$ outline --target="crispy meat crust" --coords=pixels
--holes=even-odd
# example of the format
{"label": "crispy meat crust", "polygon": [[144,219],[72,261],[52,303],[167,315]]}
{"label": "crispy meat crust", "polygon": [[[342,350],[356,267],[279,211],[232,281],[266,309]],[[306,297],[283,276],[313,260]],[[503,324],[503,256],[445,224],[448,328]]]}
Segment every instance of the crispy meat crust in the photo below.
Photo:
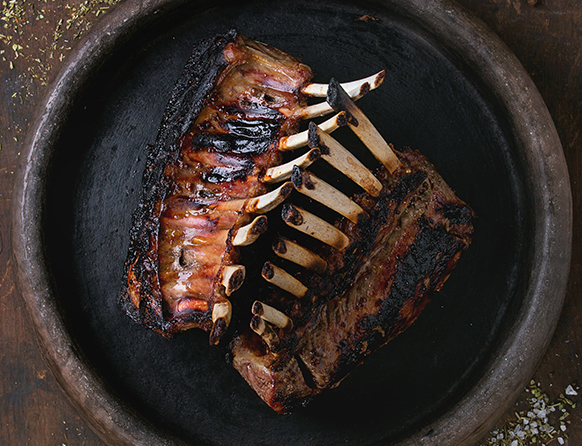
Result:
{"label": "crispy meat crust", "polygon": [[243,210],[245,200],[266,192],[267,188],[258,179],[260,170],[281,163],[276,141],[294,130],[297,123],[296,112],[303,103],[298,89],[311,77],[311,70],[296,59],[280,51],[250,40],[232,31],[198,44],[174,90],[155,143],[150,148],[145,170],[140,204],[135,212],[125,276],[126,281],[120,304],[134,320],[167,336],[195,327],[211,332],[211,342],[216,343],[223,334],[223,326],[213,328],[212,311],[215,304],[227,301],[220,279],[224,267],[238,262],[238,250],[231,245],[232,229],[249,222]]}
{"label": "crispy meat crust", "polygon": [[288,413],[322,391],[336,386],[371,353],[405,330],[415,321],[434,293],[440,289],[463,252],[470,244],[473,231],[474,212],[455,195],[429,162],[417,151],[407,150],[398,154],[403,167],[392,176],[382,169],[377,175],[385,185],[382,194],[376,199],[366,196],[359,197],[359,202],[371,215],[370,219],[356,225],[342,218],[335,225],[349,235],[352,243],[342,261],[332,265],[328,277],[312,297],[313,305],[306,311],[307,318],[295,313],[293,333],[278,332],[286,348],[275,353],[263,348],[256,336],[248,332],[235,339],[232,344],[234,366],[270,407],[279,412]]}
{"label": "crispy meat crust", "polygon": [[[227,322],[212,322],[213,306],[228,302],[220,279],[225,266],[240,263],[239,250],[230,242],[236,229],[252,219],[244,210],[245,200],[269,190],[259,179],[264,169],[282,163],[277,145],[281,138],[296,131],[305,100],[298,91],[311,77],[311,70],[296,59],[280,51],[252,41],[233,31],[198,44],[171,96],[155,144],[149,149],[139,206],[135,213],[121,299],[122,308],[137,322],[168,336],[195,327],[211,332],[211,344],[223,337]],[[374,172],[384,187],[378,198],[363,194],[353,198],[370,216],[354,223],[342,217],[334,223],[351,240],[344,252],[322,245],[314,251],[327,261],[327,271],[321,275],[299,272],[298,278],[309,285],[307,295],[299,301],[280,289],[259,299],[286,313],[293,321],[293,331],[273,327],[281,345],[274,353],[248,326],[234,333],[229,346],[233,364],[260,397],[275,410],[285,414],[326,389],[335,387],[366,357],[409,327],[448,277],[463,251],[471,244],[474,212],[458,198],[422,154],[408,149],[397,153],[401,166],[391,175],[383,167]]]}

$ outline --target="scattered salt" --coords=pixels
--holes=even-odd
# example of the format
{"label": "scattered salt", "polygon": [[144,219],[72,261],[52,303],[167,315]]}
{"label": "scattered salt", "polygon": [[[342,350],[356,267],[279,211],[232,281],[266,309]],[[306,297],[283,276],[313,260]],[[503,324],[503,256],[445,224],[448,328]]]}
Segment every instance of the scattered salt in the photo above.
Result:
{"label": "scattered salt", "polygon": [[578,394],[579,393],[575,390],[574,389],[572,385],[568,385],[568,386],[565,391],[566,395],[577,396]]}

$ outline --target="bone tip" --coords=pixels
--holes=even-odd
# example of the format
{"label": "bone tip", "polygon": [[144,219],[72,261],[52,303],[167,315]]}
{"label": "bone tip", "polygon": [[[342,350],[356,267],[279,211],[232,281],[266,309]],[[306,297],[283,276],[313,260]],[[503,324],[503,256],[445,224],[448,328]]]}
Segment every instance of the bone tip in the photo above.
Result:
{"label": "bone tip", "polygon": [[287,198],[288,198],[294,188],[293,183],[291,182],[287,182],[281,187],[281,191],[280,193],[282,197]]}
{"label": "bone tip", "polygon": [[217,345],[224,334],[225,334],[228,327],[228,324],[225,318],[221,317],[214,322],[209,339],[210,345]]}
{"label": "bone tip", "polygon": [[294,165],[292,171],[291,177],[290,179],[296,189],[300,189],[302,187],[303,183],[303,177],[301,169],[298,166]]}
{"label": "bone tip", "polygon": [[232,291],[238,290],[242,285],[244,283],[246,272],[245,268],[244,267],[236,270],[234,272],[229,279],[228,286],[228,288]]}
{"label": "bone tip", "polygon": [[258,330],[260,325],[261,319],[261,317],[257,315],[255,315],[251,318],[250,322],[250,326],[254,331]]}
{"label": "bone tip", "polygon": [[252,235],[261,235],[265,233],[267,231],[268,227],[268,218],[265,216],[261,216],[256,219],[256,220],[251,228],[251,231],[250,231]]}
{"label": "bone tip", "polygon": [[312,162],[313,162],[321,158],[322,151],[318,148],[314,148],[309,152],[308,157],[309,161]]}
{"label": "bone tip", "polygon": [[367,94],[371,89],[370,83],[366,82],[361,85],[359,93],[359,96],[363,96]]}
{"label": "bone tip", "polygon": [[287,247],[285,242],[283,239],[279,238],[274,243],[272,247],[273,251],[278,254],[285,254],[287,251]]}
{"label": "bone tip", "polygon": [[381,70],[376,77],[374,84],[375,89],[376,88],[381,85],[384,81],[385,80],[386,72],[385,70]]}
{"label": "bone tip", "polygon": [[272,263],[267,261],[263,266],[261,273],[264,278],[268,280],[273,278],[274,276],[274,269]]}
{"label": "bone tip", "polygon": [[255,301],[253,304],[252,309],[253,310],[251,310],[254,315],[261,316],[263,313],[263,306],[261,302],[259,301]]}
{"label": "bone tip", "polygon": [[292,205],[287,202],[282,208],[282,219],[286,222],[296,226],[302,225],[304,219],[300,212]]}
{"label": "bone tip", "polygon": [[339,82],[334,78],[330,78],[329,85],[326,97],[326,100],[328,103],[334,110],[339,111],[344,109],[343,105],[342,94],[343,90]]}
{"label": "bone tip", "polygon": [[319,147],[320,139],[317,133],[317,125],[312,121],[309,122],[308,133],[308,147],[312,149]]}
{"label": "bone tip", "polygon": [[343,111],[339,113],[337,117],[337,122],[339,127],[343,127],[347,125],[350,120],[351,116],[345,111]]}

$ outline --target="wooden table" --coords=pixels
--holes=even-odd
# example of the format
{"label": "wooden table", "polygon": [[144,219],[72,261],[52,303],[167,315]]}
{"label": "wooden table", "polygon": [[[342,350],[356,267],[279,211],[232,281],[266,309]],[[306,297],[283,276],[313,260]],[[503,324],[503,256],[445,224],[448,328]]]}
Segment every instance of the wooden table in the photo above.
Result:
{"label": "wooden table", "polygon": [[[99,445],[103,444],[74,411],[50,372],[35,342],[32,326],[28,321],[14,283],[10,241],[10,210],[14,171],[34,109],[47,89],[47,84],[56,74],[75,39],[111,8],[115,0],[58,0],[46,1],[17,0],[3,7],[0,43],[0,72],[2,77],[0,115],[0,266],[0,335],[0,445]],[[582,222],[580,218],[582,167],[582,5],[578,0],[458,0],[488,24],[507,44],[525,66],[544,98],[557,127],[569,167],[574,203],[574,221],[573,258],[565,306],[552,342],[533,378],[537,387],[546,394],[551,402],[562,403],[570,415],[563,420],[566,426],[565,443],[573,446],[582,444],[582,392],[577,386],[582,385],[582,293],[579,283],[582,263]],[[531,410],[532,391],[524,390],[517,403],[497,424],[500,432],[516,421],[515,410]],[[560,398],[570,384],[580,395],[566,395],[569,403]],[[486,444],[498,433],[488,435],[481,443]],[[530,439],[521,444],[537,444]],[[559,430],[559,421],[554,421],[554,427]],[[556,438],[549,444],[560,444]]]}

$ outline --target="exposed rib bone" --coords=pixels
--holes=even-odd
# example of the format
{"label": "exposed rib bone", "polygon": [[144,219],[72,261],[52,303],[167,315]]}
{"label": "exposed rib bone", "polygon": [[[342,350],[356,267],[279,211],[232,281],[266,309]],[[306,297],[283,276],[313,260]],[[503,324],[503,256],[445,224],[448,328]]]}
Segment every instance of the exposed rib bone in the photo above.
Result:
{"label": "exposed rib bone", "polygon": [[232,240],[233,246],[247,246],[255,242],[257,238],[261,235],[266,232],[268,225],[268,220],[266,216],[262,215],[255,218],[252,222],[247,225],[240,227],[237,231]]}
{"label": "exposed rib bone", "polygon": [[269,322],[282,329],[289,330],[293,329],[293,323],[291,319],[286,315],[282,312],[273,307],[263,303],[259,301],[254,301],[252,308],[252,312],[254,315],[262,317],[265,320]]}
{"label": "exposed rib bone", "polygon": [[331,78],[327,94],[327,102],[337,111],[345,111],[347,114],[347,123],[350,128],[362,141],[379,161],[392,173],[400,166],[400,162],[392,149],[371,122],[358,107],[336,80]]}
{"label": "exposed rib bone", "polygon": [[[381,85],[385,77],[385,70],[364,79],[343,84],[341,84],[343,88],[351,98],[355,101],[361,98],[371,90],[376,88]],[[333,108],[326,102],[316,104],[302,108],[297,114],[297,118],[306,120],[324,116],[332,112]],[[310,96],[316,96],[325,97],[328,90],[328,85],[324,84],[311,84],[302,89],[302,93],[309,95],[307,92],[313,91],[318,94]]]}
{"label": "exposed rib bone", "polygon": [[301,298],[307,293],[308,289],[307,287],[294,277],[281,268],[275,265],[270,262],[266,262],[261,272],[263,278],[274,285],[292,294],[296,297]]}
{"label": "exposed rib bone", "polygon": [[269,325],[259,316],[254,316],[251,318],[250,325],[251,329],[260,336],[267,345],[271,351],[275,352],[278,350],[280,343],[279,337],[277,335]]}
{"label": "exposed rib bone", "polygon": [[213,325],[210,334],[209,341],[211,345],[216,345],[224,334],[227,328],[230,323],[232,314],[232,306],[228,300],[226,300],[215,303],[212,310],[212,319]]}
{"label": "exposed rib bone", "polygon": [[327,262],[318,255],[293,241],[280,237],[273,245],[273,251],[280,257],[302,266],[319,274],[323,274],[327,268]]}
{"label": "exposed rib bone", "polygon": [[[278,149],[280,151],[290,151],[307,145],[308,141],[308,131],[304,131],[302,132],[282,137],[279,142]],[[345,124],[345,113],[339,113],[320,124],[319,127],[325,132],[330,133]]]}
{"label": "exposed rib bone", "polygon": [[230,296],[233,292],[240,288],[244,282],[246,273],[246,269],[244,265],[229,265],[224,267],[221,282],[225,289],[226,296]]}
{"label": "exposed rib bone", "polygon": [[286,163],[267,169],[260,178],[261,182],[268,183],[277,182],[291,178],[292,171],[294,166],[298,166],[303,168],[307,167],[315,161],[319,159],[321,155],[320,150],[317,148],[311,150],[299,157]]}
{"label": "exposed rib bone", "polygon": [[214,304],[212,312],[212,320],[215,324],[217,320],[222,318],[226,320],[228,326],[230,322],[232,313],[232,308],[230,303],[227,299]]}
{"label": "exposed rib bone", "polygon": [[344,194],[313,174],[295,166],[293,170],[292,178],[291,178],[296,190],[305,195],[334,210],[356,224],[361,217],[367,216],[367,213],[357,204]]}
{"label": "exposed rib bone", "polygon": [[244,212],[253,213],[265,213],[270,211],[280,204],[289,196],[293,189],[293,184],[290,182],[286,182],[276,189],[270,192],[260,196],[249,199],[245,204],[244,208]]}
{"label": "exposed rib bone", "polygon": [[348,237],[338,229],[324,220],[309,212],[299,208],[291,204],[285,203],[282,209],[282,218],[288,225],[325,243],[339,250],[345,249],[349,243]]}
{"label": "exposed rib bone", "polygon": [[[385,76],[385,69],[376,74],[363,79],[341,84],[342,88],[352,97],[360,95],[363,90],[373,90],[383,83]],[[326,97],[328,89],[328,84],[314,83],[307,83],[301,90],[302,93],[308,96],[317,97]]]}
{"label": "exposed rib bone", "polygon": [[306,120],[324,116],[332,112],[333,112],[333,108],[326,102],[322,102],[315,104],[302,108],[298,112],[295,116],[299,119]]}
{"label": "exposed rib bone", "polygon": [[378,196],[383,186],[367,167],[362,164],[353,154],[339,143],[336,139],[329,135],[313,122],[309,123],[309,145],[312,149],[318,147],[320,148],[323,159],[345,175],[361,187],[372,196]]}

